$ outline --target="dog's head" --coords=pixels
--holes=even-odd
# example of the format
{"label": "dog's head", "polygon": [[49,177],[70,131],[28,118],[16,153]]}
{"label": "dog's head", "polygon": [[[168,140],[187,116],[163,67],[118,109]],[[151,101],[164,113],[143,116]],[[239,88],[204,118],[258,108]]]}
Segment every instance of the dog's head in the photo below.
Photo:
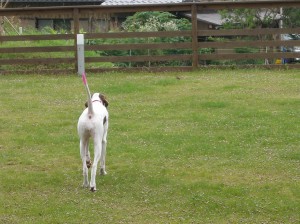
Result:
{"label": "dog's head", "polygon": [[[92,101],[97,101],[97,100],[101,101],[104,106],[107,107],[108,107],[109,104],[106,98],[106,96],[100,93],[94,93],[92,96]],[[88,107],[88,102],[86,102],[85,105],[85,107]]]}

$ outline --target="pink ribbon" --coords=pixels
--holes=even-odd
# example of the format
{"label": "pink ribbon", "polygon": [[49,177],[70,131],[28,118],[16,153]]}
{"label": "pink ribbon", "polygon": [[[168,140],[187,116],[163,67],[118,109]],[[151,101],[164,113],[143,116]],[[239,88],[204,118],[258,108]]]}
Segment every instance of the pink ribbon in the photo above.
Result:
{"label": "pink ribbon", "polygon": [[87,83],[87,81],[85,71],[82,75],[82,80],[85,86]]}

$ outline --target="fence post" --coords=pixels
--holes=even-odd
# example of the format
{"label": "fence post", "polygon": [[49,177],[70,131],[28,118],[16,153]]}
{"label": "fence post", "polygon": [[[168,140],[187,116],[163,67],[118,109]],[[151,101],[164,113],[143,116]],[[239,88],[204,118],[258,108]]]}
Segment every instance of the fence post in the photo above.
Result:
{"label": "fence post", "polygon": [[78,68],[78,75],[82,75],[85,71],[85,66],[84,49],[84,34],[77,34],[77,60],[78,64],[77,62]]}
{"label": "fence post", "polygon": [[197,17],[197,6],[194,2],[194,4],[192,4],[191,12],[192,16],[191,15],[192,23],[192,58],[192,65],[193,69],[196,69],[198,66],[198,34]]}

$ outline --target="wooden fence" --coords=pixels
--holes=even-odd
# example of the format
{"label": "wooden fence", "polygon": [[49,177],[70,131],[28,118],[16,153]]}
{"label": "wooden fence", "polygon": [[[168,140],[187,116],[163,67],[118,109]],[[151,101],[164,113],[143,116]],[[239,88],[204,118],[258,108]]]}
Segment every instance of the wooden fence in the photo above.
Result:
{"label": "wooden fence", "polygon": [[[275,64],[276,59],[287,58],[300,58],[300,52],[264,51],[260,50],[249,53],[237,53],[232,50],[237,48],[278,49],[282,46],[291,47],[300,46],[300,40],[287,41],[278,39],[266,40],[238,40],[232,37],[290,34],[300,34],[300,28],[272,28],[241,30],[236,29],[228,30],[199,30],[197,24],[197,11],[204,9],[213,9],[218,10],[232,8],[261,8],[300,7],[300,2],[292,0],[283,1],[271,1],[225,2],[190,3],[159,5],[117,6],[87,6],[7,9],[0,9],[0,16],[16,16],[37,15],[47,14],[48,16],[62,14],[69,17],[74,21],[73,34],[34,35],[0,36],[0,73],[72,73],[77,73],[77,51],[76,35],[80,29],[79,20],[89,14],[136,12],[147,11],[163,11],[187,13],[191,13],[192,29],[183,31],[147,32],[85,33],[86,43],[85,47],[86,53],[86,70],[92,72],[115,70],[147,70],[154,71],[177,70],[190,70],[209,65],[213,61],[263,60],[267,59],[273,63],[265,66],[278,67],[283,67]],[[117,44],[107,44],[102,40],[109,39],[119,40],[128,38],[144,39],[135,43],[126,44],[121,41]],[[96,51],[121,51],[129,53],[121,56],[100,56]],[[165,39],[178,37],[179,42],[150,42],[151,38],[158,38]],[[222,37],[224,41],[199,41],[202,37]],[[157,51],[185,49],[176,54],[158,54]],[[134,55],[130,53],[137,50],[147,53],[140,55]],[[299,63],[288,66],[299,68]],[[207,52],[202,49],[213,49]],[[118,66],[126,61],[124,66]],[[215,63],[221,65],[226,63]]]}

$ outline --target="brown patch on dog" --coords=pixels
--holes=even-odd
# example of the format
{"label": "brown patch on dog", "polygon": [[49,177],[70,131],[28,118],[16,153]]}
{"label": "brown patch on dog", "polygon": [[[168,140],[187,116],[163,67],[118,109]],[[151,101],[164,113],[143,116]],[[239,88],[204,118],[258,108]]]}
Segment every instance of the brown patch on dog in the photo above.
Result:
{"label": "brown patch on dog", "polygon": [[90,161],[86,161],[86,164],[88,169],[92,166],[92,162]]}
{"label": "brown patch on dog", "polygon": [[103,103],[105,107],[108,107],[109,103],[106,98],[106,96],[102,94],[100,94],[100,98]]}
{"label": "brown patch on dog", "polygon": [[[100,94],[100,99],[105,107],[108,107],[109,103],[107,100],[106,96],[102,94]],[[88,106],[88,102],[86,102],[85,105],[86,109]]]}

